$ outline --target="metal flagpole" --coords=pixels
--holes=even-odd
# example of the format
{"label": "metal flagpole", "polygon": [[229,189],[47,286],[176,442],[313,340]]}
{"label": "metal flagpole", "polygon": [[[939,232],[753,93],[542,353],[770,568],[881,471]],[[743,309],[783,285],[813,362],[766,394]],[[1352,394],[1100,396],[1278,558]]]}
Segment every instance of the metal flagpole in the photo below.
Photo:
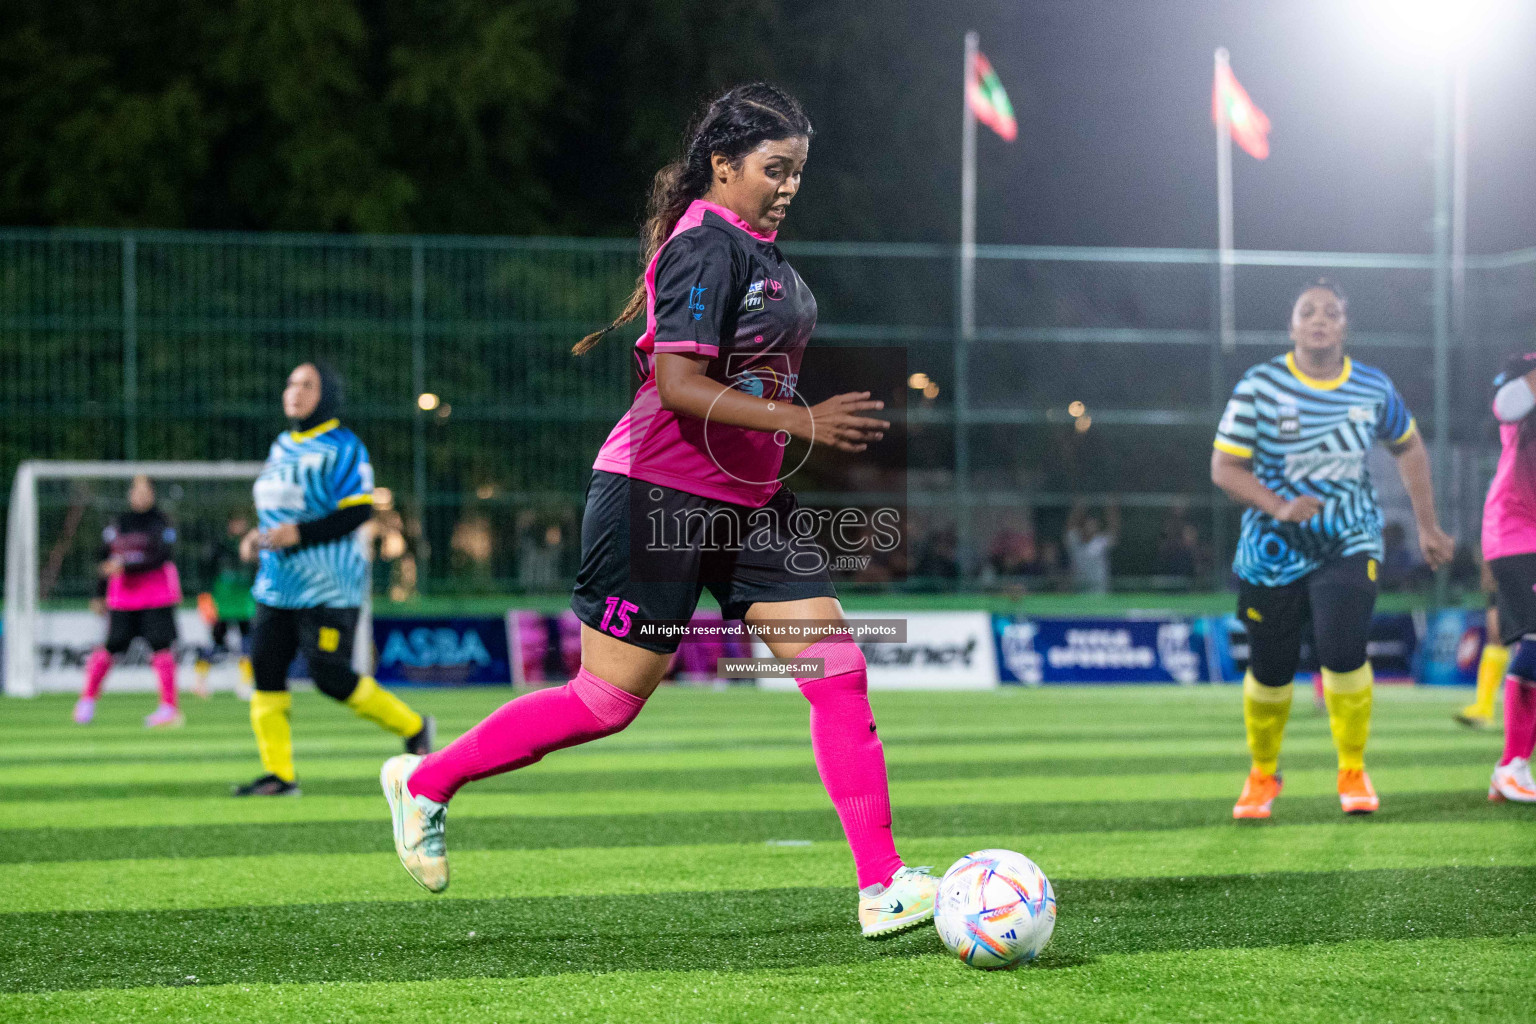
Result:
{"label": "metal flagpole", "polygon": [[979,47],[979,33],[970,30],[965,35],[962,98],[962,125],[961,240],[959,258],[957,307],[958,330],[954,348],[954,379],[953,395],[955,454],[954,485],[956,520],[957,562],[962,581],[967,578],[972,554],[972,527],[968,488],[969,468],[969,441],[967,423],[967,402],[968,348],[975,336],[975,264],[976,148],[977,122],[969,101],[969,88]]}
{"label": "metal flagpole", "polygon": [[1451,299],[1452,333],[1458,343],[1464,342],[1466,303],[1467,210],[1467,176],[1468,138],[1467,131],[1468,75],[1467,62],[1464,55],[1458,55],[1454,69],[1452,197],[1451,248]]}
{"label": "metal flagpole", "polygon": [[[1444,523],[1451,524],[1450,487],[1450,417],[1449,370],[1451,330],[1452,266],[1453,91],[1453,70],[1448,66],[1442,66],[1436,88],[1433,240],[1434,244],[1432,304],[1433,316],[1433,403],[1435,432],[1432,447],[1432,477],[1437,505]],[[1448,570],[1443,568],[1436,573],[1435,604],[1443,607],[1448,597]]]}
{"label": "metal flagpole", "polygon": [[[1465,53],[1459,53],[1455,59],[1453,74],[1453,131],[1450,301],[1451,339],[1458,348],[1465,349],[1467,338],[1466,262],[1467,258],[1467,147],[1468,66]],[[1463,534],[1463,510],[1462,489],[1458,487],[1455,494],[1446,494],[1450,515],[1445,525],[1454,537]],[[1449,489],[1461,477],[1452,461],[1449,475],[1440,485]]]}
{"label": "metal flagpole", "polygon": [[[1234,352],[1236,345],[1235,331],[1232,172],[1231,135],[1227,103],[1224,96],[1218,94],[1216,106],[1217,166],[1218,176],[1219,323],[1221,347],[1226,353]],[[1219,87],[1224,86],[1230,74],[1228,50],[1217,47],[1214,56],[1216,81]]]}

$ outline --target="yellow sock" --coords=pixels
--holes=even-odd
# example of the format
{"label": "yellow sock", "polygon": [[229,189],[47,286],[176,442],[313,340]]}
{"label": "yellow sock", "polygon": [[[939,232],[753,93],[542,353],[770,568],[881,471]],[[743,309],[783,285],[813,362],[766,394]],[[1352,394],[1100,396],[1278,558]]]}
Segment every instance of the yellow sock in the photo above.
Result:
{"label": "yellow sock", "polygon": [[288,692],[256,691],[250,703],[250,719],[264,770],[288,782],[293,782],[295,778],[290,720],[291,696]]}
{"label": "yellow sock", "polygon": [[1475,702],[1462,710],[1465,716],[1478,718],[1491,718],[1495,715],[1497,695],[1503,682],[1511,655],[1509,647],[1496,643],[1488,643],[1482,648],[1477,677]]}
{"label": "yellow sock", "polygon": [[241,656],[238,663],[238,668],[241,679],[246,685],[253,685],[254,681],[254,672],[252,663],[249,657]]}
{"label": "yellow sock", "polygon": [[401,700],[379,686],[372,676],[361,676],[352,694],[345,701],[359,716],[370,720],[401,737],[408,738],[419,732],[423,726],[422,716],[413,710]]}
{"label": "yellow sock", "polygon": [[1363,756],[1369,734],[1372,703],[1373,677],[1371,665],[1368,661],[1357,669],[1341,673],[1326,669],[1322,670],[1325,697],[1340,770],[1364,768]]}
{"label": "yellow sock", "polygon": [[1274,774],[1277,769],[1279,752],[1292,701],[1293,685],[1289,683],[1279,687],[1265,686],[1250,672],[1245,675],[1243,686],[1244,721],[1254,769],[1265,774]]}

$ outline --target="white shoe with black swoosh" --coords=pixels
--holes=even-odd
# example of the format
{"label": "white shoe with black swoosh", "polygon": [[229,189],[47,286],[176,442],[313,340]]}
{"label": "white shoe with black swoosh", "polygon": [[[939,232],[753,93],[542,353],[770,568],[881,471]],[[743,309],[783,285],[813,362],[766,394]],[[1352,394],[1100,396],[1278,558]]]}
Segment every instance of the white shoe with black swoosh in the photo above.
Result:
{"label": "white shoe with black swoosh", "polygon": [[864,938],[876,938],[907,930],[932,919],[935,912],[935,902],[939,880],[928,873],[928,867],[904,867],[897,870],[890,885],[877,891],[861,890],[859,904],[859,919]]}

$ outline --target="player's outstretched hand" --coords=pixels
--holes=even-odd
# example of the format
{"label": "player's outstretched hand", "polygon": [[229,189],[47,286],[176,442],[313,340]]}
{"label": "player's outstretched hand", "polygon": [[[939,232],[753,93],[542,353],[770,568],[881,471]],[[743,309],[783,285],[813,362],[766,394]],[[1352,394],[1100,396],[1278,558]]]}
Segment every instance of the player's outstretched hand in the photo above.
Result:
{"label": "player's outstretched hand", "polygon": [[888,421],[862,416],[863,412],[883,409],[883,401],[871,399],[871,392],[853,392],[834,396],[810,408],[812,432],[808,440],[833,447],[846,452],[860,452],[866,450],[870,442],[879,441],[890,426]]}
{"label": "player's outstretched hand", "polygon": [[239,558],[245,562],[257,562],[259,555],[260,530],[253,528],[244,535],[239,544]]}
{"label": "player's outstretched hand", "polygon": [[1454,554],[1454,539],[1437,526],[1419,532],[1419,543],[1426,562],[1432,569],[1437,569],[1451,561]]}
{"label": "player's outstretched hand", "polygon": [[1321,512],[1324,504],[1316,497],[1309,495],[1301,495],[1296,498],[1286,501],[1275,514],[1274,518],[1281,522],[1302,523]]}

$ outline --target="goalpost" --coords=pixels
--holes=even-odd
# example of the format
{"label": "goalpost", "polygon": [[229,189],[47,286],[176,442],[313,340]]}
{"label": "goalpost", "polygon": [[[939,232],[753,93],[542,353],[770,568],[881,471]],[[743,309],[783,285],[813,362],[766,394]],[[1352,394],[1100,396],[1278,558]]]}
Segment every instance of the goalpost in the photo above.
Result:
{"label": "goalpost", "polygon": [[[241,511],[255,524],[249,486],[264,468],[261,461],[56,461],[28,460],[18,467],[13,482],[7,523],[3,634],[5,695],[29,697],[44,691],[78,687],[77,671],[61,676],[57,666],[44,665],[43,659],[57,652],[44,646],[40,632],[44,553],[40,528],[45,516],[63,516],[47,556],[49,580],[56,578],[64,561],[72,561],[76,577],[95,562],[81,551],[87,541],[94,552],[95,537],[84,517],[86,507],[99,519],[108,505],[117,511],[127,506],[119,494],[107,503],[90,494],[52,503],[40,501],[39,487],[56,486],[62,481],[77,489],[91,481],[125,481],[143,473],[153,479],[182,536],[176,559],[187,583],[189,559],[195,556],[188,541],[189,522],[176,515],[178,501],[195,508],[197,497],[213,498],[206,510],[223,514],[216,523],[201,523],[205,533],[224,530],[228,514]],[[366,597],[358,632],[366,641],[357,645],[356,660],[366,672],[371,662],[371,626]],[[88,643],[98,643],[99,621],[79,612],[58,614],[69,616],[74,633],[89,634]],[[193,612],[181,612],[178,618],[197,629],[203,628]],[[193,495],[187,487],[206,484],[207,494]],[[74,637],[71,646],[81,646],[82,638]]]}

